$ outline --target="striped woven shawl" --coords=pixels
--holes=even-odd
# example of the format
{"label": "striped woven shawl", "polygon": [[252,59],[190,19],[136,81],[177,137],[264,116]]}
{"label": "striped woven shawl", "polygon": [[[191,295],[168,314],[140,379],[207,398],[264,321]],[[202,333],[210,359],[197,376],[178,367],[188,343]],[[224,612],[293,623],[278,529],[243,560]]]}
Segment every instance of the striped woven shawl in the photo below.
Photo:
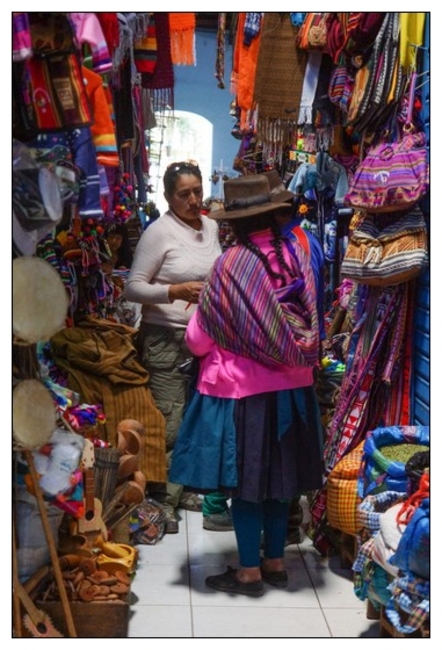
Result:
{"label": "striped woven shawl", "polygon": [[260,258],[243,246],[238,245],[228,249],[217,260],[202,293],[198,311],[198,321],[203,330],[222,347],[237,354],[251,358],[272,367],[282,364],[292,366],[313,366],[317,363],[319,340],[317,311],[316,307],[314,277],[306,255],[301,249],[292,263],[297,276],[290,284],[276,290]]}

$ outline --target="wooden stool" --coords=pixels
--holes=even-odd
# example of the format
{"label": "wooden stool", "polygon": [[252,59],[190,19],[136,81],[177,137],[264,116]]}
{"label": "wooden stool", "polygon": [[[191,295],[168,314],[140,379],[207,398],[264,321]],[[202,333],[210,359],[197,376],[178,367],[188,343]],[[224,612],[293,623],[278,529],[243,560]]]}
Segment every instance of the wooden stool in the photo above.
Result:
{"label": "wooden stool", "polygon": [[344,533],[341,533],[340,544],[340,564],[342,569],[351,569],[356,557],[357,553],[356,544],[357,544],[355,536]]}

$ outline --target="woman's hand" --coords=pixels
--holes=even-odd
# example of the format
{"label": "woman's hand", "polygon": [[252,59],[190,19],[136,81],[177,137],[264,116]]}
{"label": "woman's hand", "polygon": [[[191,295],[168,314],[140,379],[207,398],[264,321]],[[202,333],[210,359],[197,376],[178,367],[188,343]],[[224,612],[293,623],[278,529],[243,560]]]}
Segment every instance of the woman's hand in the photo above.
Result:
{"label": "woman's hand", "polygon": [[191,281],[183,283],[170,285],[169,290],[169,298],[171,302],[178,299],[186,301],[194,304],[198,303],[199,295],[204,283],[201,281]]}

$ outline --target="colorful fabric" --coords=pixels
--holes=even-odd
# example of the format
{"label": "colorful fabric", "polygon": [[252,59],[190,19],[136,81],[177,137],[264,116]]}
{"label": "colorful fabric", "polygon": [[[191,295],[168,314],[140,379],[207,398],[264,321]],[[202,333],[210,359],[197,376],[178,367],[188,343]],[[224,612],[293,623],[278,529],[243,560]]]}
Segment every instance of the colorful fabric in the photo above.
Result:
{"label": "colorful fabric", "polygon": [[51,348],[55,364],[67,373],[69,388],[79,394],[85,403],[102,405],[107,421],[99,427],[100,437],[116,446],[116,433],[118,424],[122,419],[133,418],[142,423],[145,431],[144,446],[140,459],[140,469],[145,475],[147,480],[162,482],[166,480],[165,423],[164,418],[154,403],[151,392],[147,385],[147,372],[139,363],[133,341],[135,330],[125,325],[113,323],[109,320],[86,317],[79,326],[63,329],[51,339]]}
{"label": "colorful fabric", "polygon": [[19,128],[24,130],[27,138],[37,133],[86,126],[91,124],[91,112],[81,73],[80,57],[74,38],[74,29],[67,15],[39,12],[28,14],[33,56],[21,63],[14,64],[14,99],[18,105],[15,110],[19,111],[17,123]]}
{"label": "colorful fabric", "polygon": [[196,65],[195,37],[195,32],[196,22],[195,13],[177,12],[169,12],[170,46],[171,60],[174,65]]}
{"label": "colorful fabric", "polygon": [[249,46],[254,38],[256,38],[259,33],[260,32],[263,14],[262,12],[247,12],[245,18],[243,34],[243,41],[244,45]]}
{"label": "colorful fabric", "polygon": [[241,130],[247,129],[251,126],[252,118],[252,111],[254,107],[253,97],[257,62],[261,39],[262,29],[251,42],[249,46],[245,46],[243,36],[246,17],[246,12],[239,12],[238,17],[238,24],[235,41],[232,70],[230,82],[230,93],[236,96],[237,105],[240,111],[240,126]]}
{"label": "colorful fabric", "polygon": [[418,47],[423,45],[426,14],[417,12],[399,12],[400,30],[399,40],[400,48],[400,64],[407,70],[415,67],[418,56]]}
{"label": "colorful fabric", "polygon": [[97,73],[102,74],[112,69],[112,59],[99,21],[96,14],[92,12],[71,12],[69,15],[74,26],[76,37],[80,45],[88,44],[92,59],[92,69]]}
{"label": "colorful fabric", "polygon": [[30,130],[37,132],[45,132],[63,129],[87,126],[91,124],[92,118],[90,108],[85,90],[78,56],[74,53],[56,57],[39,58],[35,56],[28,60],[26,64],[26,73],[23,80],[32,99],[33,113],[35,121]]}
{"label": "colorful fabric", "polygon": [[12,37],[12,42],[13,62],[22,61],[32,56],[32,47],[30,30],[28,16],[27,12],[13,12],[12,19],[12,28],[13,32]]}
{"label": "colorful fabric", "polygon": [[357,516],[357,507],[361,500],[357,491],[357,479],[361,468],[363,449],[363,441],[356,448],[341,459],[329,474],[326,487],[327,491],[327,519],[330,525],[344,533],[355,536],[359,528],[359,524]]}
{"label": "colorful fabric", "polygon": [[[275,290],[261,259],[247,249],[239,246],[228,249],[215,263],[212,274],[202,293],[199,312],[199,324],[221,346],[239,354],[256,359],[269,366],[284,364],[296,366],[313,366],[317,363],[319,340],[314,278],[304,252],[299,250],[298,260],[293,259],[293,267],[296,277],[288,286]],[[266,296],[266,303],[259,299],[259,295]]]}
{"label": "colorful fabric", "polygon": [[93,123],[90,128],[93,141],[97,156],[97,163],[100,165],[118,167],[120,162],[119,158],[114,124],[110,110],[108,96],[105,92],[101,76],[95,72],[83,66],[82,70],[84,78],[86,82],[86,89],[92,109],[93,115]]}
{"label": "colorful fabric", "polygon": [[154,15],[157,44],[157,62],[153,74],[141,73],[141,86],[151,90],[154,110],[162,112],[167,108],[174,108],[174,73],[171,55],[170,33],[169,24],[168,13],[164,12],[155,12]]}
{"label": "colorful fabric", "polygon": [[[429,581],[407,572],[398,576],[390,585],[391,597],[385,610],[386,616],[395,628],[400,632],[404,634],[411,634],[417,630],[429,630],[430,600],[430,585]],[[409,614],[403,622],[403,613]]]}
{"label": "colorful fabric", "polygon": [[[329,473],[340,459],[363,439],[366,431],[376,428],[383,417],[387,397],[396,381],[396,376],[392,376],[390,383],[383,382],[382,377],[385,361],[388,357],[397,318],[402,309],[407,309],[408,283],[404,283],[391,287],[381,288],[358,285],[355,296],[357,300],[353,314],[354,326],[348,345],[347,364],[333,418],[327,430],[325,449],[325,481]],[[327,536],[326,507],[326,490],[322,489],[314,496],[312,506],[313,535],[315,546],[322,552],[327,553],[330,547],[330,540]]]}
{"label": "colorful fabric", "polygon": [[95,13],[100,23],[111,57],[112,57],[115,50],[119,44],[120,36],[117,12],[100,12]]}
{"label": "colorful fabric", "polygon": [[[34,139],[29,141],[29,146],[36,149],[40,161],[55,166],[59,163],[60,168],[57,172],[63,180],[66,192],[70,191],[69,202],[77,204],[79,215],[83,218],[103,218],[100,196],[100,180],[95,149],[93,142],[90,128],[86,127],[52,133],[40,134]],[[71,158],[67,157],[66,153],[70,153]],[[69,175],[65,172],[69,169]],[[65,174],[63,179],[63,170]]]}
{"label": "colorful fabric", "polygon": [[154,15],[151,15],[145,36],[134,43],[133,54],[134,52],[134,61],[137,71],[141,73],[153,74],[156,68],[158,52],[158,48]]}

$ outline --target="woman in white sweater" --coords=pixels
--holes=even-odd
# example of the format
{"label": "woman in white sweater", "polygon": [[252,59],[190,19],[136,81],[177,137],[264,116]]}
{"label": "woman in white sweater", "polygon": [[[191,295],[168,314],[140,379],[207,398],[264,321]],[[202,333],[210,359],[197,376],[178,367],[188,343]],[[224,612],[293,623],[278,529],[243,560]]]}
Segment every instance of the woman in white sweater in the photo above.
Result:
{"label": "woman in white sweater", "polygon": [[[217,223],[201,214],[203,191],[201,171],[195,163],[187,161],[170,164],[164,175],[164,195],[170,208],[145,230],[136,248],[133,262],[125,289],[125,295],[130,300],[141,304],[141,322],[137,341],[141,360],[149,373],[149,385],[156,403],[166,419],[166,447],[169,463],[186,400],[186,380],[177,367],[191,355],[184,340],[184,335],[190,318],[195,309],[202,286],[215,260],[221,253]],[[183,493],[183,486],[170,483],[166,485],[152,484],[148,487],[149,495],[164,505],[166,513],[166,533],[178,533],[178,523],[175,510],[178,506],[199,509],[201,505],[192,494]]]}

